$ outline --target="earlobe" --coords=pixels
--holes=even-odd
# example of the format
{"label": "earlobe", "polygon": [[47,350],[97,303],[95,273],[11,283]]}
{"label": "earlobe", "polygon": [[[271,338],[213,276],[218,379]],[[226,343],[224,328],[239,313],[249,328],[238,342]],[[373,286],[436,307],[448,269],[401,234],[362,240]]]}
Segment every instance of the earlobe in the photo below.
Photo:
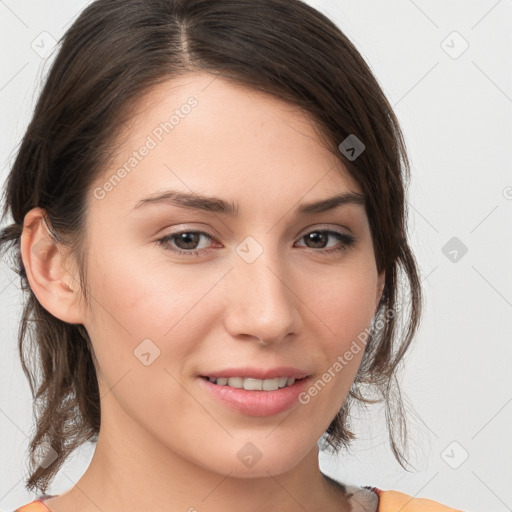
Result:
{"label": "earlobe", "polygon": [[44,219],[45,213],[41,208],[34,208],[25,215],[20,245],[22,260],[31,289],[43,307],[56,317],[68,323],[83,324],[83,317],[77,303],[77,296],[79,289],[78,284],[66,267],[62,246],[57,242],[49,231]]}

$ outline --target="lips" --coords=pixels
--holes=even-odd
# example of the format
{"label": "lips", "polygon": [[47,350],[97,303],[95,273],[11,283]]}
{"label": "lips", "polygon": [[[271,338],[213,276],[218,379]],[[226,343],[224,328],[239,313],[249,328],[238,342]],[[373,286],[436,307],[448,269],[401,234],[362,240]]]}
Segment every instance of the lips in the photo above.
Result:
{"label": "lips", "polygon": [[216,370],[201,374],[202,377],[218,379],[219,378],[227,378],[236,377],[245,379],[248,378],[264,380],[286,377],[298,380],[308,376],[309,374],[307,370],[286,366],[279,367],[267,368],[248,367],[228,368]]}
{"label": "lips", "polygon": [[[231,387],[227,385],[219,385],[211,382],[209,378],[204,376],[197,379],[200,386],[207,394],[222,407],[226,407],[237,412],[248,416],[261,417],[266,417],[275,415],[283,412],[297,405],[299,395],[304,392],[310,381],[311,377],[308,376],[295,381],[292,376],[293,384],[280,388],[272,390],[249,390],[242,388]],[[249,381],[250,377],[245,379]]]}

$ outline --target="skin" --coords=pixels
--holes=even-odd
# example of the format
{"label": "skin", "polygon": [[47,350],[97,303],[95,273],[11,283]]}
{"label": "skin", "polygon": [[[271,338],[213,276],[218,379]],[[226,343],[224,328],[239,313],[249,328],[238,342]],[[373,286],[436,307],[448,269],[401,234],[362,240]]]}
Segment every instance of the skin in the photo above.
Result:
{"label": "skin", "polygon": [[[370,324],[382,292],[385,276],[377,271],[368,219],[363,205],[347,204],[326,212],[300,217],[292,215],[298,204],[316,201],[343,192],[361,192],[338,160],[322,146],[309,117],[291,104],[199,71],[159,85],[142,97],[127,126],[116,158],[95,185],[101,187],[171,112],[194,96],[199,103],[101,200],[89,194],[86,236],[89,304],[81,302],[76,268],[65,248],[52,243],[38,207],[26,214],[21,242],[22,257],[32,289],[45,309],[66,322],[83,324],[89,333],[98,362],[102,423],[98,442],[91,464],[72,489],[46,502],[53,512],[151,510],[198,510],[202,512],[250,511],[343,510],[341,492],[326,481],[319,469],[317,442],[340,408],[355,377],[363,354],[363,349],[307,404],[296,403],[292,408],[272,416],[255,418],[229,409],[204,391],[197,374],[233,366],[293,366],[307,370],[314,383]],[[239,204],[239,218],[160,203],[131,210],[142,198],[166,189],[216,196]],[[179,255],[154,241],[166,234],[201,230],[210,232],[214,239],[199,238],[195,246],[168,240],[167,247],[202,251],[198,256]],[[313,245],[304,236],[321,229],[353,234],[357,242],[341,252],[324,252],[343,243],[331,235]],[[249,265],[235,249],[249,236],[255,240],[263,252]],[[149,339],[161,352],[147,367],[133,353],[144,339]],[[250,441],[263,456],[250,468],[242,464],[236,453]]]}

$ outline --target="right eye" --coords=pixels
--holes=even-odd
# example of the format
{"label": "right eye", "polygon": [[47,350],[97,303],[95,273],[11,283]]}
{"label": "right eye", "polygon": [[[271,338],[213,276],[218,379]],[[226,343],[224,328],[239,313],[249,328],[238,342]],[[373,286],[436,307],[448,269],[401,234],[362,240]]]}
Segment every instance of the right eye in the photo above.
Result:
{"label": "right eye", "polygon": [[197,249],[196,247],[202,236],[211,241],[213,238],[209,233],[201,231],[183,230],[178,232],[168,234],[155,241],[160,245],[161,245],[167,250],[184,255],[198,255],[204,251],[204,248]]}

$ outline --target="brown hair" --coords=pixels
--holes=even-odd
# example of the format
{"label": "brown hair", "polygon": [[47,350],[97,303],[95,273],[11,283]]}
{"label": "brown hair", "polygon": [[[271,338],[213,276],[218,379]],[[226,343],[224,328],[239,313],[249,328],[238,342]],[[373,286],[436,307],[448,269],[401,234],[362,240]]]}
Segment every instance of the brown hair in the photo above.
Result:
{"label": "brown hair", "polygon": [[[409,179],[409,166],[402,134],[392,108],[363,58],[336,25],[317,10],[298,0],[100,0],[90,3],[65,34],[6,183],[3,217],[10,213],[14,222],[0,231],[0,250],[11,249],[14,268],[27,295],[19,331],[19,355],[34,398],[36,429],[30,444],[30,474],[25,488],[45,490],[71,452],[88,440],[96,442],[100,426],[100,402],[94,355],[88,334],[83,325],[64,323],[42,307],[29,286],[20,253],[20,241],[25,213],[36,206],[43,209],[55,241],[68,247],[76,258],[83,295],[86,299],[86,252],[82,242],[91,185],[101,174],[114,150],[114,144],[133,102],[152,87],[189,71],[204,70],[275,96],[302,108],[319,124],[321,141],[337,156],[362,190],[373,239],[377,268],[386,272],[384,291],[375,318],[383,321],[371,332],[357,376],[342,407],[325,434],[328,445],[337,451],[356,437],[349,427],[349,414],[353,402],[368,403],[384,400],[391,448],[403,468],[406,460],[396,441],[406,446],[406,418],[396,379],[397,370],[419,324],[422,298],[416,263],[406,238],[405,182]],[[355,160],[338,148],[349,135],[356,136],[366,148]],[[407,314],[396,315],[402,275],[408,288]],[[49,444],[57,455],[50,463],[41,463],[40,449]],[[25,341],[35,344],[36,356],[26,351]],[[368,397],[371,390],[378,391],[375,401]],[[402,315],[406,328],[399,328]]]}

